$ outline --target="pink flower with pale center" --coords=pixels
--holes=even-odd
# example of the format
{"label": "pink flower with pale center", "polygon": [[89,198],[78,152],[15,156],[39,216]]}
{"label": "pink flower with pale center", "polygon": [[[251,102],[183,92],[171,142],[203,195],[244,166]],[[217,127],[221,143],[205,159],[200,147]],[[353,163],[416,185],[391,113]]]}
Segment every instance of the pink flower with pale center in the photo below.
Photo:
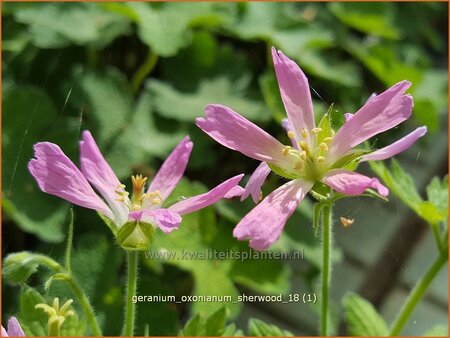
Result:
{"label": "pink flower with pale center", "polygon": [[14,336],[25,336],[25,334],[22,329],[20,324],[16,317],[12,317],[8,320],[7,331],[2,325],[1,330],[1,336],[5,337]]}
{"label": "pink flower with pale center", "polygon": [[80,144],[80,169],[65,155],[58,145],[47,142],[38,143],[34,145],[35,158],[30,161],[28,165],[29,170],[37,182],[42,191],[57,196],[77,205],[97,211],[107,218],[114,226],[113,230],[119,231],[121,227],[129,222],[147,223],[159,228],[165,233],[169,233],[178,227],[182,220],[181,215],[191,213],[210,205],[225,197],[229,198],[240,194],[242,189],[237,185],[244,175],[238,175],[229,179],[206,193],[182,200],[166,208],[163,204],[181,179],[186,168],[193,146],[188,136],[181,141],[167,158],[148,187],[146,189],[147,178],[140,175],[132,176],[132,195],[127,191],[104,158],[90,132],[84,130]]}
{"label": "pink flower with pale center", "polygon": [[278,240],[287,220],[308,192],[325,185],[339,193],[347,195],[361,195],[368,189],[376,189],[381,196],[388,196],[388,189],[375,178],[371,178],[353,171],[359,162],[371,160],[385,160],[405,150],[426,133],[426,127],[422,126],[389,146],[373,151],[355,148],[373,136],[393,128],[411,116],[413,105],[413,98],[404,92],[412,85],[407,81],[401,81],[381,94],[370,97],[366,104],[354,114],[346,114],[346,122],[336,133],[332,128],[329,114],[325,114],[317,126],[315,122],[312,101],[307,78],[297,64],[284,55],[281,51],[272,48],[272,56],[282,100],[288,116],[283,122],[293,146],[284,145],[263,130],[228,107],[217,105],[208,105],[205,110],[205,118],[197,118],[196,125],[219,143],[261,162],[249,180],[241,197],[243,199],[251,195],[256,204],[261,198],[261,187],[268,175],[272,171],[290,180],[267,196],[237,224],[233,234],[239,240],[250,239],[250,247],[259,250],[265,250]]}

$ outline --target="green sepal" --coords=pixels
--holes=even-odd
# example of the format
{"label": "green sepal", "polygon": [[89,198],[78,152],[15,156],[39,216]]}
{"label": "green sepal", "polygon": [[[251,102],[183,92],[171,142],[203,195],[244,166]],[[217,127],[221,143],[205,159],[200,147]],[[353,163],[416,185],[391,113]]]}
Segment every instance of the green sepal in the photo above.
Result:
{"label": "green sepal", "polygon": [[313,197],[320,202],[323,202],[331,200],[332,196],[331,195],[331,190],[329,187],[324,184],[320,182],[316,182],[310,192]]}
{"label": "green sepal", "polygon": [[313,212],[313,232],[315,237],[317,238],[318,236],[318,232],[321,221],[321,210],[324,205],[323,203],[314,203]]}
{"label": "green sepal", "polygon": [[373,152],[369,150],[359,149],[353,149],[350,153],[344,156],[339,159],[332,165],[331,169],[345,169],[347,170],[354,171],[357,167],[359,163],[359,158],[362,156],[371,152]]}
{"label": "green sepal", "polygon": [[103,215],[99,212],[96,213],[99,215],[99,216],[112,232],[115,235],[113,236],[117,236],[117,228],[116,224],[115,224],[108,218]]}
{"label": "green sepal", "polygon": [[327,137],[332,137],[334,133],[332,128],[331,121],[331,112],[333,107],[332,103],[327,111],[322,117],[318,125],[318,127],[322,129],[322,130],[317,136],[317,144],[319,144]]}
{"label": "green sepal", "polygon": [[152,243],[154,239],[155,230],[152,224],[142,222],[138,221],[132,221],[125,224],[120,228],[117,235],[117,239],[119,243],[124,249],[129,250],[134,250],[145,251],[149,250]]}

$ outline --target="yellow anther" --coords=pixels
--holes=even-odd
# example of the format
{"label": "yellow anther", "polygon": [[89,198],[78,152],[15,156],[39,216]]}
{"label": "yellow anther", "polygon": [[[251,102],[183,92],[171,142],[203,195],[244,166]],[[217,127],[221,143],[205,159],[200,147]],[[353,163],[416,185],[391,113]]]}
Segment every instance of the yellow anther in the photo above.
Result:
{"label": "yellow anther", "polygon": [[290,139],[294,139],[295,137],[295,135],[293,131],[291,130],[290,129],[287,133],[287,134]]}
{"label": "yellow anther", "polygon": [[300,158],[304,161],[306,161],[307,157],[307,155],[306,151],[302,151],[301,153],[300,151]]}
{"label": "yellow anther", "polygon": [[328,147],[326,143],[325,142],[321,142],[319,145],[319,147],[323,152],[327,152],[328,151]]}
{"label": "yellow anther", "polygon": [[305,129],[302,129],[301,134],[303,138],[307,138],[308,135],[306,127]]}
{"label": "yellow anther", "polygon": [[123,184],[119,184],[117,187],[117,189],[120,189],[121,188],[123,189],[127,186]]}
{"label": "yellow anther", "polygon": [[323,163],[325,161],[325,157],[321,156],[317,156],[319,157],[316,157],[318,163]]}
{"label": "yellow anther", "polygon": [[335,132],[332,128],[331,130],[331,136],[334,137],[335,136]]}
{"label": "yellow anther", "polygon": [[123,196],[119,196],[121,197],[117,197],[116,200],[116,201],[120,202],[124,202],[125,201]]}
{"label": "yellow anther", "polygon": [[161,198],[157,197],[156,197],[150,202],[154,205],[157,205],[162,203],[162,202]]}
{"label": "yellow anther", "polygon": [[304,164],[303,161],[299,161],[295,164],[294,168],[295,170],[299,170],[303,169]]}
{"label": "yellow anther", "polygon": [[323,142],[328,143],[328,144],[332,142],[331,141],[334,139],[331,137],[325,137],[323,140]]}
{"label": "yellow anther", "polygon": [[313,128],[311,131],[311,133],[316,134],[320,133],[321,131],[322,133],[322,128]]}
{"label": "yellow anther", "polygon": [[283,155],[287,157],[289,153],[289,147],[284,147],[282,150]]}
{"label": "yellow anther", "polygon": [[141,204],[137,203],[134,203],[132,206],[132,211],[139,211],[141,208]]}
{"label": "yellow anther", "polygon": [[308,145],[306,141],[301,141],[299,144],[300,148],[304,151],[308,151],[309,149]]}

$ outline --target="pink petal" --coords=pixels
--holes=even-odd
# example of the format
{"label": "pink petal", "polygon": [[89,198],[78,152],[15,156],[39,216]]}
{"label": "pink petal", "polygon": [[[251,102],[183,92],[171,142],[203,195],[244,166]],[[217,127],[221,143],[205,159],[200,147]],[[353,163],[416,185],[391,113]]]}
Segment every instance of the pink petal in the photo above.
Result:
{"label": "pink petal", "polygon": [[388,146],[377,150],[369,154],[362,156],[360,161],[383,160],[394,156],[402,152],[412,146],[418,139],[426,134],[427,130],[427,126],[423,126],[418,128],[409,134]]}
{"label": "pink petal", "polygon": [[1,327],[1,336],[4,337],[9,337],[4,327],[2,325]]}
{"label": "pink petal", "polygon": [[168,209],[181,215],[191,213],[195,211],[206,207],[210,205],[215,203],[226,196],[227,193],[231,190],[237,185],[244,175],[240,174],[231,178],[217,186],[208,192],[203,194],[188,198],[177,203],[169,207]]}
{"label": "pink petal", "polygon": [[128,209],[125,204],[116,200],[118,196],[115,191],[121,183],[111,168],[104,158],[90,132],[86,130],[82,134],[82,139],[80,142],[80,167],[81,171],[86,178],[97,190],[102,196],[107,203],[114,215],[114,224],[121,225],[127,221]]}
{"label": "pink petal", "polygon": [[41,190],[47,193],[57,196],[77,205],[99,211],[107,217],[113,220],[113,214],[106,204],[98,197],[84,176],[68,157],[62,151],[58,145],[47,142],[42,142],[34,145],[34,154],[35,158],[28,163],[28,168],[32,175],[36,180]]}
{"label": "pink petal", "polygon": [[193,146],[193,144],[190,140],[189,136],[186,136],[175,148],[167,158],[162,165],[151,183],[149,187],[148,192],[159,190],[164,201],[167,198],[176,186],[182,177],[186,168]]}
{"label": "pink petal", "polygon": [[271,171],[270,167],[264,162],[261,163],[254,172],[247,183],[245,187],[245,191],[241,197],[241,201],[245,200],[251,194],[254,203],[259,203],[262,193],[261,188],[267,177]]}
{"label": "pink petal", "polygon": [[234,229],[233,236],[240,240],[250,239],[250,247],[256,250],[265,250],[278,240],[287,220],[292,214],[300,202],[312,187],[313,183],[308,182],[297,179],[290,181],[271,193],[245,216]]}
{"label": "pink petal", "polygon": [[240,197],[245,191],[245,189],[238,185],[237,185],[234,187],[225,194],[224,198],[229,199],[236,197]]}
{"label": "pink petal", "polygon": [[345,170],[341,169],[335,169],[329,171],[323,179],[322,182],[329,186],[334,190],[343,194],[350,195],[360,195],[364,193],[366,189],[371,188],[378,190],[378,193],[383,196],[388,196],[389,190],[385,186],[381,184],[377,178],[371,178],[358,173]]}
{"label": "pink petal", "polygon": [[161,229],[164,233],[169,233],[178,228],[182,220],[181,216],[177,213],[167,209],[157,209],[155,210],[143,210],[130,212],[129,217],[134,220],[149,223],[154,225]]}
{"label": "pink petal", "polygon": [[229,108],[221,105],[208,105],[205,110],[206,118],[197,118],[196,121],[197,126],[219,143],[229,148],[240,152],[247,156],[258,160],[281,165],[289,162],[283,155],[282,151],[284,147],[280,142],[260,128]]}
{"label": "pink petal", "polygon": [[[11,317],[8,322],[8,335],[11,336],[25,336],[25,335],[21,327],[21,326],[16,317]],[[2,336],[3,334],[3,326],[2,328]]]}
{"label": "pink petal", "polygon": [[313,107],[308,81],[305,75],[296,63],[287,57],[281,52],[272,47],[272,56],[282,100],[293,131],[297,138],[301,141],[301,130],[305,128],[309,130],[315,127]]}
{"label": "pink petal", "polygon": [[345,120],[348,121],[355,115],[351,113],[345,113],[344,116]]}
{"label": "pink petal", "polygon": [[392,128],[409,118],[411,115],[413,104],[413,99],[409,94],[404,95],[404,92],[410,87],[411,83],[407,81],[401,81],[381,94],[369,99],[363,107],[356,112],[352,118],[348,120],[336,134],[332,143],[330,151],[331,160],[336,160],[351,149],[373,136]]}

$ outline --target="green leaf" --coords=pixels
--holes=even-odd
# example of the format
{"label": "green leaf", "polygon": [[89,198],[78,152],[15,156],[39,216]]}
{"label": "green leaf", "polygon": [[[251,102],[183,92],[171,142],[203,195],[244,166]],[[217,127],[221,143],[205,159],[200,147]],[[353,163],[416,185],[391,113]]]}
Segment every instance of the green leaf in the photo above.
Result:
{"label": "green leaf", "polygon": [[272,324],[268,324],[260,320],[256,319],[250,319],[248,325],[248,332],[249,336],[269,336],[273,337],[278,336],[293,336],[293,334],[287,330],[283,330],[276,326]]}
{"label": "green leaf", "polygon": [[227,319],[227,311],[226,307],[223,307],[218,310],[210,315],[206,320],[205,327],[205,336],[221,336],[224,332]]}
{"label": "green leaf", "polygon": [[350,27],[365,33],[390,39],[400,39],[400,33],[393,23],[393,4],[387,3],[330,3],[329,7],[331,11],[337,18]]}
{"label": "green leaf", "polygon": [[439,324],[434,326],[433,327],[425,332],[422,336],[429,337],[433,337],[442,336],[447,337],[448,335],[448,326],[443,324]]}
{"label": "green leaf", "polygon": [[185,326],[180,332],[179,336],[200,336],[200,333],[202,333],[202,329],[201,324],[202,326],[200,314],[197,314],[187,322]]}
{"label": "green leaf", "polygon": [[[27,168],[27,162],[33,158],[32,145],[40,141],[55,141],[61,145],[69,157],[75,148],[75,143],[66,144],[75,139],[77,131],[75,121],[71,119],[57,118],[57,111],[50,97],[44,92],[34,87],[19,87],[13,86],[3,95],[3,116],[2,121],[3,125],[2,146],[3,155],[2,174],[2,181],[3,197],[2,206],[7,218],[11,218],[22,230],[35,235],[44,241],[55,242],[61,242],[64,237],[62,229],[68,208],[67,204],[56,198],[41,192]],[[59,130],[55,130],[57,121]]]}
{"label": "green leaf", "polygon": [[127,5],[134,10],[133,17],[135,17],[138,27],[138,33],[143,42],[149,45],[156,54],[163,56],[172,56],[176,54],[180,48],[187,46],[191,42],[192,36],[192,26],[207,27],[220,25],[230,20],[229,4],[218,4],[203,2],[205,3],[168,3],[161,6],[145,3],[128,3]]}
{"label": "green leaf", "polygon": [[446,175],[441,181],[438,177],[434,177],[431,181],[426,188],[428,201],[429,200],[443,216],[445,219],[448,214],[448,176]]}
{"label": "green leaf", "polygon": [[370,165],[372,169],[377,175],[381,177],[384,182],[393,193],[400,198],[400,200],[412,209],[419,216],[429,223],[434,224],[445,221],[448,214],[448,208],[446,204],[448,180],[444,179],[442,183],[435,177],[427,188],[427,193],[430,201],[423,201],[416,189],[413,178],[407,174],[396,160],[392,158],[390,171],[385,164],[379,161],[375,162],[371,160]]}
{"label": "green leaf", "polygon": [[206,79],[201,81],[196,92],[192,93],[178,91],[168,84],[157,80],[151,80],[148,84],[148,89],[153,95],[157,111],[163,116],[177,120],[189,122],[200,116],[204,116],[204,109],[207,104],[217,104],[226,105],[251,120],[264,121],[270,117],[266,107],[259,101],[245,97],[245,92],[247,85],[247,79],[243,78],[234,82],[224,76],[212,79]]}
{"label": "green leaf", "polygon": [[391,165],[391,169],[390,171],[382,161],[371,161],[369,162],[372,169],[384,182],[393,193],[397,196],[407,205],[415,211],[418,212],[420,205],[423,201],[416,188],[414,181],[411,176],[407,174],[396,160],[392,158]]}
{"label": "green leaf", "polygon": [[41,48],[59,48],[66,47],[72,44],[79,45],[84,45],[100,49],[112,42],[118,36],[129,32],[130,26],[129,21],[120,15],[102,10],[97,4],[91,3],[67,3],[63,4],[47,3],[40,3],[18,9],[14,14],[18,22],[29,25],[29,29],[35,45]]}
{"label": "green leaf", "polygon": [[78,85],[78,89],[74,91],[72,104],[77,111],[86,111],[85,117],[94,136],[107,160],[119,178],[129,175],[134,167],[147,163],[152,156],[165,157],[184,136],[183,132],[170,130],[165,132],[156,126],[152,113],[153,107],[153,100],[147,91],[142,94],[134,105],[130,86],[124,75],[115,69],[110,68],[100,72],[95,72],[78,69],[74,75],[74,80]]}
{"label": "green leaf", "polygon": [[345,313],[345,317],[347,322],[349,334],[353,336],[388,336],[388,328],[385,322],[370,303],[356,294],[348,293],[343,299],[343,305]]}

